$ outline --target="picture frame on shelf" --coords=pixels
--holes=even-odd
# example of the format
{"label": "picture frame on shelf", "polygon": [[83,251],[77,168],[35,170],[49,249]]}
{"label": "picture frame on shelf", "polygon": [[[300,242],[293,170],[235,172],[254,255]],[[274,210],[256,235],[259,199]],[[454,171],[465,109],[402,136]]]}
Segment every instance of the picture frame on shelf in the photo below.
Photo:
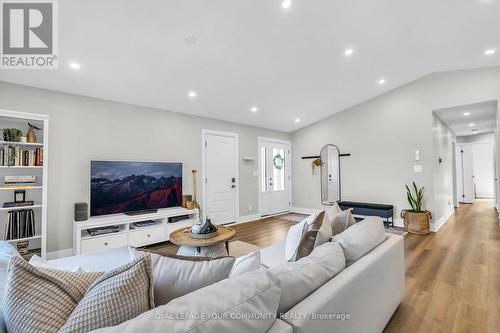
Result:
{"label": "picture frame on shelf", "polygon": [[24,190],[15,190],[14,193],[14,202],[17,203],[24,203],[26,200],[26,191]]}

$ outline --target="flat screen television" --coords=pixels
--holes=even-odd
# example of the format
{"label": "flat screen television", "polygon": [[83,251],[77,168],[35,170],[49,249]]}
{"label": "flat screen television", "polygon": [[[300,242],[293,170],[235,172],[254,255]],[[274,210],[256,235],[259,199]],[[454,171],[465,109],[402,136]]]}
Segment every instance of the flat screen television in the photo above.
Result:
{"label": "flat screen television", "polygon": [[160,208],[164,208],[181,206],[182,188],[182,163],[144,162],[102,161],[91,161],[90,216],[96,216],[120,213],[137,214],[155,211]]}

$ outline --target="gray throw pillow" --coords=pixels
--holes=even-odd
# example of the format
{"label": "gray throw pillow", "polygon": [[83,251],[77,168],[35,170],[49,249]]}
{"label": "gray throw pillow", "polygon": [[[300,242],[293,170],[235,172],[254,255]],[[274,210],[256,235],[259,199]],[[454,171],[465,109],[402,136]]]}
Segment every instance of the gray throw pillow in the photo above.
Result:
{"label": "gray throw pillow", "polygon": [[314,249],[310,255],[297,261],[288,263],[268,269],[280,282],[282,292],[278,308],[278,314],[287,312],[293,307],[339,273],[345,268],[345,258],[342,249],[338,243],[332,242],[328,242]]}
{"label": "gray throw pillow", "polygon": [[[209,258],[203,257],[187,257],[179,256],[167,257],[151,253],[151,258],[153,270],[154,292],[155,302],[156,306],[165,304],[169,302],[173,299],[187,294],[199,289],[228,278],[235,261],[234,257]],[[132,260],[143,253],[129,246],[129,252]]]}
{"label": "gray throw pillow", "polygon": [[345,255],[347,266],[352,264],[360,258],[375,248],[386,239],[384,224],[382,219],[378,217],[367,217],[367,218],[359,222],[337,235],[333,236],[332,241],[339,243],[343,250]]}
{"label": "gray throw pillow", "polygon": [[350,210],[345,210],[333,215],[327,211],[324,218],[321,226],[316,237],[314,248],[322,244],[331,240],[333,236],[344,231],[345,230],[356,223],[356,221],[353,216]]}

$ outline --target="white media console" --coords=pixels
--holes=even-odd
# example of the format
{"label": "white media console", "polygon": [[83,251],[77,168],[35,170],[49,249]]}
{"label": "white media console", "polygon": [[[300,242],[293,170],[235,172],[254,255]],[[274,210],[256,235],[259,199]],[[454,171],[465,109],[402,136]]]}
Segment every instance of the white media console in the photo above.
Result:
{"label": "white media console", "polygon": [[[170,233],[177,229],[192,225],[194,218],[198,218],[198,210],[190,210],[183,208],[168,208],[164,209],[159,209],[157,212],[138,215],[134,215],[116,214],[99,217],[92,217],[85,221],[73,222],[73,253],[76,255],[125,246],[139,247],[153,244],[168,241]],[[107,226],[118,226],[120,231],[101,235],[93,236],[88,233],[87,229],[102,227]],[[133,223],[146,221],[153,220],[158,222],[157,224],[145,227],[134,227]],[[184,219],[177,222],[168,223],[169,218],[182,216],[187,215],[189,219]]]}

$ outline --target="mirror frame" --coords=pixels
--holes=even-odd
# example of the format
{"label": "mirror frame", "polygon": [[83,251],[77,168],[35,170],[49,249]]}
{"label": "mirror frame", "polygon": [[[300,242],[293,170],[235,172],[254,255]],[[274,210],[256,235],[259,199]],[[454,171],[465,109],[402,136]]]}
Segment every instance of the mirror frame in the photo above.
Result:
{"label": "mirror frame", "polygon": [[339,149],[336,145],[332,144],[325,144],[320,151],[321,166],[320,175],[321,191],[320,196],[322,205],[331,206],[335,203],[325,200],[324,202],[323,197],[323,178],[324,174],[323,169],[323,163],[325,163],[322,158],[322,156],[325,149],[327,153],[330,147],[334,147],[337,150],[338,154],[338,176],[339,192],[339,196],[338,201],[342,200],[341,199],[341,176],[340,172],[341,168],[340,163],[340,151]]}

